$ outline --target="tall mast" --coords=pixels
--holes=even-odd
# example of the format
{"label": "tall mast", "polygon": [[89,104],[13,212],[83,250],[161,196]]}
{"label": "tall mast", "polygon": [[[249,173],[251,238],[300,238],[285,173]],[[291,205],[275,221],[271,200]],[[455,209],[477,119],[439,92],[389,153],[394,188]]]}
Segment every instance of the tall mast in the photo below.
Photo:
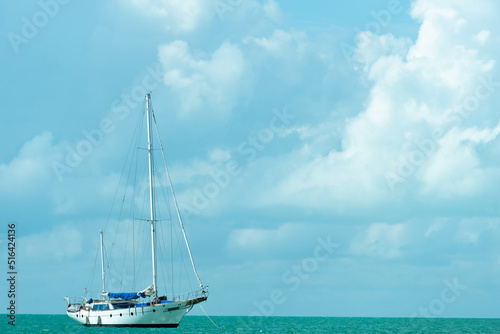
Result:
{"label": "tall mast", "polygon": [[104,231],[100,230],[100,243],[101,261],[102,279],[102,294],[104,294],[106,292],[105,287],[105,275],[104,264],[103,245],[103,232]]}
{"label": "tall mast", "polygon": [[150,92],[146,96],[146,104],[147,124],[148,146],[149,177],[150,201],[150,212],[151,234],[152,256],[152,264],[153,284],[155,293],[155,297],[157,297],[157,281],[156,258],[156,232],[155,234],[156,226],[155,212],[154,201],[154,190],[153,186],[154,180],[153,149],[152,132],[151,128],[152,124],[152,112],[150,104]]}

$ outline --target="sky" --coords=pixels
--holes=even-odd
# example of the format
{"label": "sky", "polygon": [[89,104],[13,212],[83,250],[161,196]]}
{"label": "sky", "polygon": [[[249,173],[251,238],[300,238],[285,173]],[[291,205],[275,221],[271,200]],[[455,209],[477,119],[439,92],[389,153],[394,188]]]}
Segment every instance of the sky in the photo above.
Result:
{"label": "sky", "polygon": [[[199,0],[114,0],[108,1],[32,0],[0,3],[0,82],[2,101],[0,128],[0,214],[0,252],[6,273],[8,223],[16,223],[17,313],[65,313],[64,296],[81,294],[93,264],[98,231],[105,223],[118,185],[131,134],[146,91],[151,91],[173,182],[200,277],[210,288],[210,297],[203,307],[209,315],[411,317],[497,317],[500,304],[500,115],[500,25],[500,5],[495,0],[359,0],[355,1]],[[6,279],[1,280],[2,305],[8,305]],[[191,314],[204,314],[196,306]]]}

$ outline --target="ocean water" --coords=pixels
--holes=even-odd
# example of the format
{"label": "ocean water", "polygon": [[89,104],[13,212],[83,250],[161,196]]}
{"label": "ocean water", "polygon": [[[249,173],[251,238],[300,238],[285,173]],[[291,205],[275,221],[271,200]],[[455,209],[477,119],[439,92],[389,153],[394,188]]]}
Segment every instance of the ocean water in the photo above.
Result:
{"label": "ocean water", "polygon": [[71,320],[65,315],[16,315],[16,327],[7,324],[8,319],[6,315],[2,315],[3,319],[0,325],[0,333],[82,333],[89,334],[112,333],[126,334],[133,333],[357,333],[479,333],[483,334],[500,333],[500,319],[440,319],[432,318],[428,319],[420,318],[342,318],[320,317],[236,317],[216,316],[210,317],[219,328],[217,328],[206,316],[186,316],[177,329],[117,328],[84,327]]}

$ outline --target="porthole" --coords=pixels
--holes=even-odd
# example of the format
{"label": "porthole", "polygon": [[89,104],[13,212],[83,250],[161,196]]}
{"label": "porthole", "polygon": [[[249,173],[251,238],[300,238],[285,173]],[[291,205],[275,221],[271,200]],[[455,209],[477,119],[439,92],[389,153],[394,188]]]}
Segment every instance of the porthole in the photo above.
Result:
{"label": "porthole", "polygon": [[154,310],[153,308],[153,312],[156,312],[155,308]]}
{"label": "porthole", "polygon": [[112,314],[110,314],[110,317],[112,317]]}
{"label": "porthole", "polygon": [[120,316],[122,316],[122,313],[120,313]]}
{"label": "porthole", "polygon": [[131,312],[131,316],[132,315],[135,313]]}
{"label": "porthole", "polygon": [[80,316],[78,315],[77,313],[76,317]]}

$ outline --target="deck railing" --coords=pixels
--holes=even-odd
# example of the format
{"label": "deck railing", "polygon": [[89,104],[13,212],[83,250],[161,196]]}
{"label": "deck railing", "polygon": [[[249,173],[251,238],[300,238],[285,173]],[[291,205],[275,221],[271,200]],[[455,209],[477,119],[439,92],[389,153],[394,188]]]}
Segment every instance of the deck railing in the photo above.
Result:
{"label": "deck railing", "polygon": [[[68,305],[68,308],[72,308],[74,309],[78,308],[84,304],[91,299],[96,300],[104,299],[101,295],[100,291],[86,291],[85,297],[64,297],[64,298]],[[175,296],[167,296],[168,300],[175,301],[191,300],[200,298],[204,297],[208,297],[208,287],[204,287],[206,288],[195,291],[186,293],[182,293]]]}
{"label": "deck railing", "polygon": [[188,300],[195,299],[207,296],[208,298],[208,287],[207,287],[202,290],[201,289],[199,290],[187,293],[183,293],[173,297],[173,301]]}

